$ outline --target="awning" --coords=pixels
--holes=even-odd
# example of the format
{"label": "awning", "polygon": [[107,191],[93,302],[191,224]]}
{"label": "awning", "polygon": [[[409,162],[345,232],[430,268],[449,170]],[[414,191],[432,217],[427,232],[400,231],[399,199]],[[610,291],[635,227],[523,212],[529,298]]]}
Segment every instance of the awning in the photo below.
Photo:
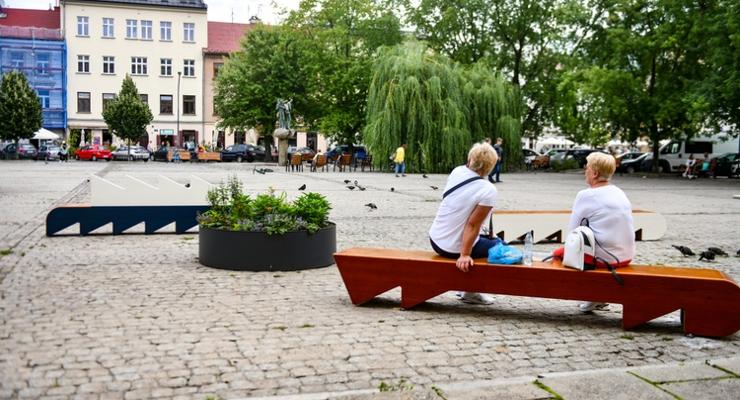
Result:
{"label": "awning", "polygon": [[32,138],[32,139],[41,140],[54,140],[59,139],[59,135],[55,133],[44,128],[42,128],[36,132]]}

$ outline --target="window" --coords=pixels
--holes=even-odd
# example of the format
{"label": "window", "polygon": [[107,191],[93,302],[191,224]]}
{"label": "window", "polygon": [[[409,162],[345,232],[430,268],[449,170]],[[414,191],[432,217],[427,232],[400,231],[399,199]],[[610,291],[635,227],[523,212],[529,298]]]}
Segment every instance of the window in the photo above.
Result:
{"label": "window", "polygon": [[140,100],[145,104],[148,106],[148,94],[139,94]]}
{"label": "window", "polygon": [[146,40],[152,40],[152,21],[150,20],[142,20],[141,23],[141,39]]}
{"label": "window", "polygon": [[36,58],[36,70],[37,74],[42,75],[49,75],[50,60],[51,58],[49,53],[37,53]]}
{"label": "window", "polygon": [[213,76],[214,80],[217,77],[224,65],[224,63],[214,63]]}
{"label": "window", "polygon": [[166,41],[170,41],[171,39],[171,22],[163,21],[161,22],[160,23],[160,40]]}
{"label": "window", "polygon": [[187,77],[194,77],[195,75],[195,60],[184,60],[184,62],[183,75]]}
{"label": "window", "polygon": [[126,19],[126,38],[129,39],[136,39],[137,37],[137,20],[130,19]]}
{"label": "window", "polygon": [[11,52],[11,63],[12,67],[17,69],[21,69],[24,67],[25,61],[24,63],[25,56],[24,52],[19,52],[15,51],[17,52]]}
{"label": "window", "polygon": [[78,16],[77,19],[77,36],[89,36],[89,17],[83,16]]}
{"label": "window", "polygon": [[102,110],[105,111],[108,105],[111,101],[115,99],[115,94],[113,93],[103,93],[102,96]]}
{"label": "window", "polygon": [[38,95],[40,102],[42,108],[47,109],[50,107],[50,94],[49,90],[38,90]]}
{"label": "window", "polygon": [[172,95],[160,95],[160,114],[172,114],[173,106],[173,99]]}
{"label": "window", "polygon": [[172,76],[172,60],[170,59],[161,59],[161,70],[160,75],[165,76]]}
{"label": "window", "polygon": [[194,115],[196,114],[195,105],[195,96],[193,95],[184,95],[183,98],[183,115]]}
{"label": "window", "polygon": [[113,38],[114,36],[114,19],[112,18],[103,18],[103,37],[108,38]]}
{"label": "window", "polygon": [[77,92],[77,113],[90,113],[90,92]]}
{"label": "window", "polygon": [[193,23],[184,23],[183,26],[183,35],[184,39],[183,40],[187,42],[194,42],[194,38],[195,24]]}
{"label": "window", "polygon": [[131,57],[131,71],[132,75],[147,75],[147,57]]}
{"label": "window", "polygon": [[115,57],[113,56],[103,56],[103,73],[106,74],[115,74]]}
{"label": "window", "polygon": [[89,55],[78,55],[78,67],[77,72],[80,73],[89,73],[90,71],[89,59]]}

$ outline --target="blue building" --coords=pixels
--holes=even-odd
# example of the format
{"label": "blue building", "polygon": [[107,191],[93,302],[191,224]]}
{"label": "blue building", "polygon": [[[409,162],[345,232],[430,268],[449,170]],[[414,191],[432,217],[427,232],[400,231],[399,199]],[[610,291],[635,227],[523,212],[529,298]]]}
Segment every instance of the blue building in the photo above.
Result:
{"label": "blue building", "polygon": [[67,122],[66,105],[66,46],[60,30],[60,11],[58,7],[51,10],[35,10],[4,8],[0,10],[0,75],[13,70],[18,70],[24,73],[33,89],[37,92],[42,104],[43,114],[43,127],[60,134],[64,137]]}

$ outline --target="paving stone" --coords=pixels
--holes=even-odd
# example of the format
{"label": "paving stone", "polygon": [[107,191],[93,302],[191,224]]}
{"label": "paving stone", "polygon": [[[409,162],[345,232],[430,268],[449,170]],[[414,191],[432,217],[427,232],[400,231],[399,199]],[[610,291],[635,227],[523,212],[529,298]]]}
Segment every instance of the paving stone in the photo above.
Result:
{"label": "paving stone", "polygon": [[729,371],[731,371],[737,375],[740,375],[740,356],[728,358],[720,359],[715,359],[708,362],[712,365],[715,365]]}
{"label": "paving stone", "polygon": [[664,384],[660,386],[672,393],[677,395],[684,399],[726,400],[733,400],[737,399],[740,392],[740,378],[735,378],[731,379],[718,379],[702,381],[682,382]]}
{"label": "paving stone", "polygon": [[703,362],[686,362],[668,366],[648,366],[629,370],[629,371],[653,382],[659,383],[671,381],[677,381],[693,379],[702,379],[724,377],[728,376],[727,373],[707,365]]}
{"label": "paving stone", "polygon": [[673,397],[644,381],[625,372],[596,372],[577,375],[545,377],[539,381],[567,400],[611,399],[616,400],[649,399],[654,400],[673,400]]}

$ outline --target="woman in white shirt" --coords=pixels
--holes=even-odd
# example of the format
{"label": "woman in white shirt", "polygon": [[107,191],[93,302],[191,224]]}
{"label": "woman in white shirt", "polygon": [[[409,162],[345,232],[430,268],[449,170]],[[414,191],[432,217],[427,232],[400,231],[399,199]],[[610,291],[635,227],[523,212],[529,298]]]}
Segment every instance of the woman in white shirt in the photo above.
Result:
{"label": "woman in white shirt", "polygon": [[[467,164],[456,168],[449,175],[441,203],[429,232],[431,245],[436,252],[443,257],[455,259],[457,268],[466,273],[474,263],[474,258],[487,257],[489,249],[499,242],[499,238],[489,239],[480,233],[482,224],[492,213],[497,194],[495,186],[483,179],[490,173],[498,159],[496,152],[489,143],[477,143],[469,150]],[[461,300],[472,303],[490,304],[491,300],[486,296],[476,293],[461,293]]]}
{"label": "woman in white shirt", "polygon": [[[585,171],[585,179],[589,188],[580,191],[577,195],[573,205],[568,231],[571,231],[580,225],[587,223],[598,242],[595,248],[595,259],[587,254],[584,260],[585,264],[600,267],[606,267],[605,262],[615,267],[628,266],[635,254],[635,238],[631,204],[624,192],[609,182],[616,168],[616,163],[613,156],[599,152],[595,152],[588,155]],[[605,308],[608,304],[602,303],[584,302],[578,306],[584,312]],[[563,247],[552,252],[554,257],[563,258]]]}

